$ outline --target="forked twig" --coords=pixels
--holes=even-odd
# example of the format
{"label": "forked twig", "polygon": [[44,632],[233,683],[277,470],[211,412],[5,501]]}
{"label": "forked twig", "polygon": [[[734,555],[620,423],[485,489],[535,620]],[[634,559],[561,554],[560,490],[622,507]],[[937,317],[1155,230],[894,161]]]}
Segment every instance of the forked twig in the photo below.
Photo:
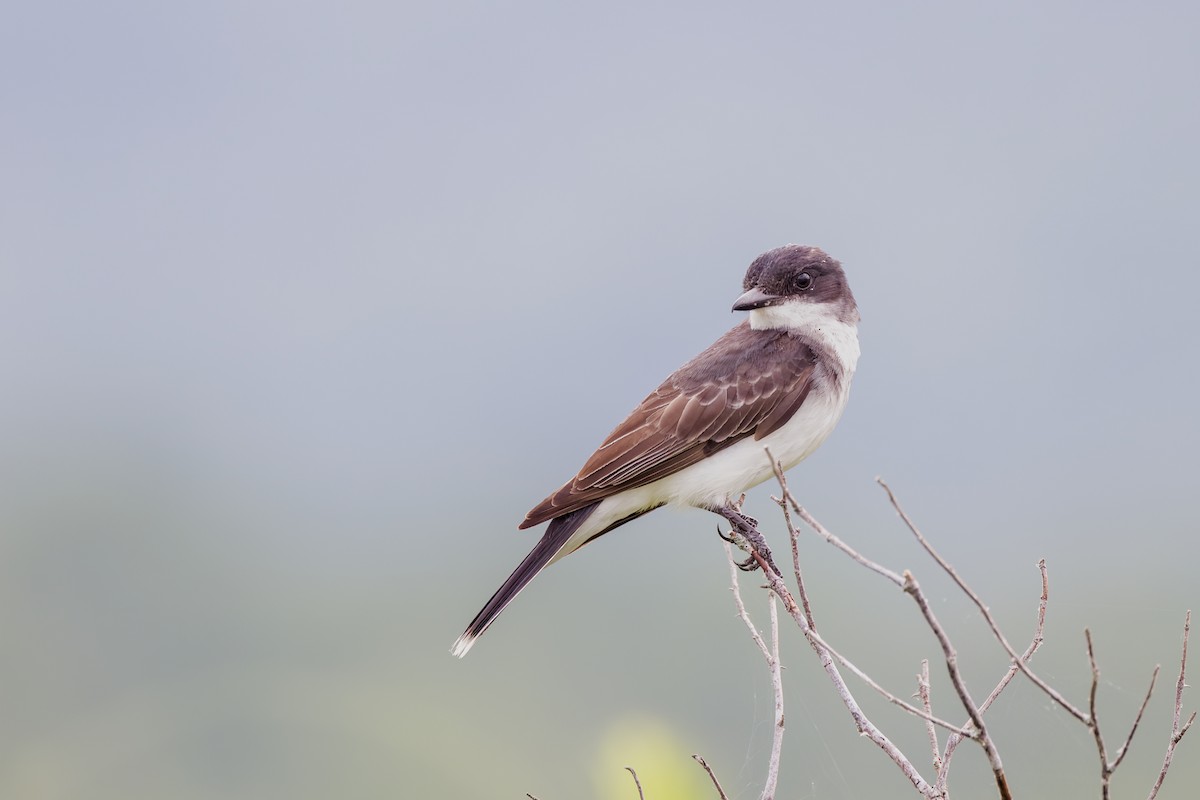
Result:
{"label": "forked twig", "polygon": [[[1003,635],[990,611],[981,599],[927,540],[902,508],[890,487],[880,478],[875,479],[885,491],[893,507],[920,544],[974,603],[991,629],[995,637],[1013,660],[1012,667],[1018,669],[1064,709],[1092,731],[1096,743],[1101,766],[1101,796],[1106,800],[1109,796],[1111,775],[1123,760],[1137,730],[1157,680],[1158,668],[1154,671],[1150,685],[1128,734],[1115,759],[1109,762],[1106,746],[1097,716],[1097,697],[1099,681],[1099,670],[1090,631],[1085,629],[1089,662],[1092,675],[1087,714],[1081,711],[1029,669],[1024,656],[1018,656]],[[1191,724],[1190,719],[1182,729],[1174,729],[1159,781],[1151,793],[1153,797],[1165,776],[1177,740],[1175,736],[1176,732],[1181,736]],[[1187,633],[1190,625],[1190,611],[1185,626],[1184,652],[1182,657],[1180,686],[1186,660]],[[1177,709],[1182,706],[1181,687],[1177,691]],[[1034,644],[1039,643],[1042,617],[1039,616],[1039,632]],[[1039,614],[1044,615],[1044,602]],[[939,781],[939,786],[945,787],[944,781]]]}
{"label": "forked twig", "polygon": [[1164,781],[1171,764],[1176,746],[1190,728],[1197,716],[1196,712],[1192,713],[1184,724],[1180,725],[1182,709],[1183,691],[1186,687],[1186,671],[1188,644],[1190,633],[1190,626],[1191,610],[1185,615],[1182,650],[1179,675],[1176,685],[1176,693],[1172,729],[1162,767],[1148,796],[1148,800],[1154,800],[1158,793]]}
{"label": "forked twig", "polygon": [[[899,574],[869,559],[828,531],[799,504],[789,490],[781,466],[767,450],[782,496],[772,498],[782,511],[789,534],[800,605],[762,554],[734,534],[738,544],[757,562],[771,590],[772,642],[769,648],[748,617],[738,589],[737,572],[730,548],[726,548],[738,612],[770,666],[776,691],[776,731],[764,800],[773,797],[778,775],[780,744],[783,729],[782,684],[778,676],[778,619],[773,600],[778,598],[812,647],[859,731],[883,750],[924,798],[948,798],[947,784],[952,755],[964,737],[979,741],[991,766],[1001,800],[1012,799],[1000,757],[982,716],[1020,671],[1061,708],[1092,731],[1101,764],[1101,796],[1108,800],[1111,776],[1122,763],[1129,750],[1155,688],[1160,670],[1157,666],[1127,736],[1110,761],[1098,719],[1099,667],[1090,630],[1084,630],[1092,679],[1085,713],[1033,672],[1027,664],[1042,644],[1048,600],[1048,575],[1044,559],[1038,563],[1042,586],[1034,637],[1022,655],[1015,652],[981,598],[927,540],[901,506],[886,481],[876,478],[899,516],[922,547],[978,609],[997,641],[1011,658],[1010,666],[982,703],[976,704],[967,688],[956,651],[914,575],[908,569]],[[815,630],[811,604],[804,586],[798,547],[799,533],[791,518],[793,512],[816,533],[862,566],[888,579],[912,597],[941,647],[950,679],[970,721],[959,727],[933,716],[928,661],[924,659],[918,681],[919,709],[886,690],[828,644]],[[909,760],[862,712],[837,668],[839,663],[884,697],[925,722],[936,780],[931,786]],[[1172,729],[1162,767],[1147,800],[1155,800],[1170,767],[1175,748],[1196,720],[1196,712],[1182,720],[1191,611],[1186,616]],[[705,760],[693,755],[710,776],[722,800],[728,800]],[[944,751],[940,751],[935,725],[950,730]]]}
{"label": "forked twig", "polygon": [[1153,693],[1161,669],[1160,665],[1156,665],[1152,673],[1150,684],[1141,704],[1130,730],[1124,742],[1118,750],[1117,754],[1112,763],[1112,770],[1115,771],[1126,755]]}
{"label": "forked twig", "polygon": [[732,589],[738,614],[767,663],[771,676],[775,702],[775,720],[771,754],[761,800],[773,800],[777,789],[784,730],[784,697],[781,668],[779,657],[779,629],[775,594],[768,595],[771,623],[771,647],[768,646],[749,617],[740,593],[737,564],[734,558],[730,544],[726,542],[724,547],[729,565]]}
{"label": "forked twig", "polygon": [[[947,730],[962,737],[974,739],[979,735],[973,730],[950,722],[933,715],[907,702],[882,686],[825,640],[815,630],[810,628],[811,639],[830,654],[834,659],[882,697],[910,714]],[[786,610],[791,595],[781,596],[784,601]],[[738,536],[732,531],[734,538]],[[753,553],[747,546],[747,551]]]}
{"label": "forked twig", "polygon": [[849,712],[859,732],[881,748],[922,795],[931,799],[938,797],[932,785],[927,782],[904,754],[864,713],[853,696],[837,668],[833,654],[813,630],[780,576],[772,571],[762,555],[751,547],[751,555],[758,563],[771,589],[784,604],[785,609],[797,624],[820,660],[838,695]]}
{"label": "forked twig", "polygon": [[[789,535],[791,547],[794,574],[797,584],[797,590],[800,597],[804,613],[811,627],[815,630],[816,626],[804,581],[799,559],[798,532],[792,519],[787,497],[778,497],[772,496],[771,498],[781,509]],[[776,478],[782,478],[779,464],[772,457],[769,448],[764,448],[775,470]]]}
{"label": "forked twig", "polygon": [[1084,725],[1089,725],[1089,716],[1069,702],[1063,695],[1031,671],[1004,636],[987,606],[968,584],[961,578],[953,567],[932,546],[904,511],[888,484],[881,478],[876,478],[877,483],[885,490],[893,507],[927,553],[934,559],[976,606],[988,624],[997,640],[1013,660],[1013,664],[1047,695]]}
{"label": "forked twig", "polygon": [[1096,744],[1100,762],[1101,778],[1101,797],[1106,800],[1110,797],[1110,785],[1111,777],[1124,758],[1136,732],[1154,689],[1160,669],[1157,665],[1153,672],[1149,688],[1140,706],[1127,737],[1112,761],[1108,760],[1106,746],[1099,723],[1097,708],[1097,696],[1100,672],[1095,655],[1093,640],[1090,629],[1085,629],[1085,636],[1087,647],[1087,652],[1092,678],[1089,694],[1089,710],[1092,721],[1090,727]]}
{"label": "forked twig", "polygon": [[1011,800],[1012,796],[998,751],[985,726],[982,714],[970,695],[958,665],[956,652],[948,636],[935,615],[918,583],[911,573],[906,570],[904,574],[905,580],[904,591],[913,597],[942,648],[951,682],[978,735],[977,739],[983,748],[987,757],[995,779],[1000,797],[1004,800]]}
{"label": "forked twig", "polygon": [[[1048,600],[1048,575],[1045,558],[1038,561],[1042,589],[1038,608],[1037,621],[1033,638],[1029,646],[1021,657],[1021,661],[1028,661],[1040,647],[1045,638],[1043,637]],[[936,784],[944,792],[947,786],[950,764],[957,747],[964,737],[953,733],[947,742]],[[986,699],[981,703],[979,709],[981,714],[986,712],[1008,685],[1018,671],[1018,667],[1013,663]]]}
{"label": "forked twig", "polygon": [[1105,744],[1098,720],[1096,704],[1100,673],[1095,657],[1093,642],[1090,630],[1085,628],[1085,636],[1087,647],[1087,653],[1092,677],[1089,693],[1089,701],[1090,727],[1098,750],[1101,772],[1101,793],[1103,800],[1108,800],[1110,780],[1112,772],[1107,756]]}
{"label": "forked twig", "polygon": [[[991,766],[1000,796],[1005,800],[1011,799],[1011,793],[998,751],[988,733],[980,712],[970,695],[957,664],[957,655],[948,637],[935,616],[914,576],[908,570],[901,575],[868,559],[828,531],[799,505],[788,489],[782,470],[782,465],[772,458],[773,470],[780,485],[784,499],[788,501],[797,514],[828,542],[844,552],[858,563],[889,579],[914,599],[942,647],[947,663],[947,668],[956,691],[973,724],[974,730],[970,735],[980,742]],[[929,721],[934,719],[931,714],[914,709],[896,698],[899,704]],[[968,735],[961,727],[958,732]]]}
{"label": "forked twig", "polygon": [[846,554],[862,566],[881,575],[899,587],[903,587],[903,578],[897,573],[863,556],[856,550],[823,527],[795,498],[790,491],[780,463],[776,461],[768,448],[764,448],[771,463],[777,481],[781,488],[782,500],[786,500],[796,514],[819,535],[832,545]]}

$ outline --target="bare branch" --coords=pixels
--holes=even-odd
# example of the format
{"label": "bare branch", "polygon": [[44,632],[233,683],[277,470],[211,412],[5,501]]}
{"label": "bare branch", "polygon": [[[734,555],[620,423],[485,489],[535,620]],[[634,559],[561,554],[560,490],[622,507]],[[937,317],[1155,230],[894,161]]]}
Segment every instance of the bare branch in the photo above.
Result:
{"label": "bare branch", "polygon": [[1183,691],[1186,687],[1186,670],[1188,643],[1190,634],[1190,623],[1191,613],[1189,609],[1185,617],[1182,651],[1179,675],[1176,686],[1176,695],[1172,729],[1162,767],[1148,796],[1148,800],[1154,800],[1158,793],[1164,781],[1171,764],[1176,746],[1190,728],[1196,718],[1196,712],[1192,713],[1184,724],[1180,725],[1182,710]]}
{"label": "bare branch", "polygon": [[773,471],[782,491],[782,497],[772,496],[772,500],[777,503],[782,511],[787,529],[789,533],[793,562],[794,573],[805,616],[812,628],[816,629],[815,621],[805,587],[799,559],[798,531],[791,517],[789,506],[789,501],[795,506],[795,500],[791,498],[788,490],[781,463],[775,459],[769,448],[763,448],[772,466]]}
{"label": "bare branch", "polygon": [[697,754],[693,754],[692,756],[706,772],[712,781],[720,799],[721,800],[729,800],[728,796],[726,795],[713,771],[704,758]]}
{"label": "bare branch", "polygon": [[904,574],[905,583],[904,590],[913,597],[942,648],[951,681],[978,734],[978,741],[981,743],[993,772],[999,794],[1005,800],[1011,800],[1011,794],[999,755],[991,738],[986,729],[981,713],[971,697],[958,666],[956,652],[945,631],[936,618],[924,594],[912,573],[906,570]]}
{"label": "bare branch", "polygon": [[932,800],[938,796],[932,785],[925,780],[911,762],[866,716],[858,705],[836,666],[833,654],[813,630],[780,576],[771,570],[765,558],[751,547],[751,555],[758,563],[772,590],[784,604],[786,610],[800,628],[821,662],[837,693],[849,712],[859,732],[881,748],[922,795]]}
{"label": "bare branch", "polygon": [[[924,658],[921,662],[921,672],[917,675],[918,683],[918,694],[925,712],[932,717],[930,677],[929,679],[929,662]],[[942,770],[942,763],[936,729],[931,720],[925,720],[927,735],[929,739],[932,757],[932,763],[935,773],[940,774]]]}
{"label": "bare branch", "polygon": [[631,775],[637,789],[639,800],[645,800],[643,790],[635,770],[630,766],[626,766],[625,768]]}
{"label": "bare branch", "polygon": [[1188,644],[1190,633],[1190,610],[1187,611],[1185,618],[1180,671],[1176,688],[1176,701],[1174,711],[1173,731],[1178,730],[1181,712],[1183,691],[1186,686],[1186,668]]}
{"label": "bare branch", "polygon": [[879,684],[872,678],[829,644],[818,634],[814,631],[813,636],[839,663],[884,698],[896,706],[928,723],[945,728],[950,732],[964,738],[977,739],[978,733],[971,728],[957,725],[934,715],[905,701]]}
{"label": "bare branch", "polygon": [[[807,636],[812,633],[790,596],[784,596],[785,607],[801,627],[834,685],[839,696],[849,712],[859,732],[867,737],[883,750],[922,795],[932,798],[936,796],[935,790],[919,773],[907,758],[865,715],[853,697],[833,662],[833,657],[828,648],[824,647],[815,636]],[[768,576],[775,593],[786,590],[778,576]]]}
{"label": "bare branch", "polygon": [[[1040,647],[1044,640],[1043,636],[1048,600],[1048,574],[1045,559],[1041,559],[1038,563],[1042,586],[1034,635],[1030,644],[1021,657],[1021,662],[1027,662]],[[942,768],[939,772],[936,785],[944,791],[947,785],[950,763],[957,747],[964,737],[953,733],[946,744]],[[996,686],[980,706],[980,713],[985,713],[1007,686],[1018,671],[1018,666],[1014,663],[1009,668]]]}
{"label": "bare branch", "polygon": [[1157,664],[1152,673],[1152,678],[1149,687],[1125,741],[1119,749],[1116,756],[1110,768],[1115,772],[1127,753],[1156,685],[1157,679],[1160,673],[1161,666]]}
{"label": "bare branch", "polygon": [[760,652],[769,663],[771,658],[771,654],[757,628],[749,617],[740,593],[740,588],[738,578],[738,568],[733,556],[730,544],[726,542],[724,546],[729,564],[731,579],[731,588],[734,598],[738,616],[750,633],[753,640]]}
{"label": "bare branch", "polygon": [[903,578],[897,573],[863,556],[839,538],[823,527],[795,498],[791,493],[783,473],[781,464],[771,456],[769,449],[765,447],[784,498],[800,518],[816,533],[832,545],[846,554],[859,564],[883,576],[899,587],[903,587]]}
{"label": "bare branch", "polygon": [[880,477],[877,481],[886,492],[893,507],[922,546],[973,602],[985,618],[995,637],[1013,660],[1014,665],[1055,702],[1084,725],[1090,725],[1089,716],[1069,702],[1063,695],[1031,671],[1005,638],[989,609],[975,592],[958,574],[954,569],[928,542],[902,508],[888,484]]}
{"label": "bare branch", "polygon": [[1085,628],[1085,635],[1087,646],[1087,653],[1091,670],[1092,679],[1089,694],[1090,727],[1095,740],[1099,755],[1101,771],[1101,793],[1103,800],[1107,800],[1110,796],[1110,779],[1112,772],[1107,756],[1105,745],[1098,720],[1096,702],[1100,673],[1095,657],[1092,637],[1089,629]]}
{"label": "bare branch", "polygon": [[750,632],[752,637],[765,659],[770,670],[775,702],[775,719],[772,748],[761,800],[773,800],[777,789],[784,730],[784,697],[779,650],[779,628],[775,594],[769,594],[769,606],[771,622],[771,644],[770,649],[747,614],[740,592],[737,565],[730,546],[727,541],[724,545],[730,570],[731,586],[739,616]]}
{"label": "bare branch", "polygon": [[[771,590],[772,637],[769,646],[749,619],[740,595],[732,549],[726,548],[738,612],[770,667],[776,694],[776,735],[763,800],[773,800],[778,773],[783,722],[783,703],[778,648],[778,617],[773,599],[778,598],[812,647],[860,733],[885,752],[924,798],[948,798],[947,782],[952,756],[964,737],[978,740],[991,766],[1001,800],[1011,800],[1012,795],[998,751],[984,720],[984,714],[1013,680],[1020,671],[1052,701],[1092,731],[1100,760],[1102,799],[1109,799],[1111,778],[1128,753],[1154,690],[1160,670],[1157,666],[1128,733],[1111,762],[1098,719],[1099,667],[1091,631],[1084,629],[1092,678],[1086,711],[1074,705],[1030,669],[1028,663],[1042,644],[1048,603],[1048,575],[1044,558],[1038,564],[1042,587],[1033,639],[1022,654],[1016,653],[983,600],[927,540],[901,506],[887,482],[876,478],[899,516],[922,547],[978,609],[992,633],[1011,659],[1010,666],[981,704],[975,703],[958,662],[957,652],[911,570],[898,573],[870,560],[827,530],[799,504],[788,488],[781,465],[767,452],[782,495],[771,499],[780,507],[789,533],[799,604],[763,550],[752,520],[748,529],[735,525],[733,540],[757,563]],[[812,607],[805,588],[799,555],[798,534],[793,513],[817,534],[860,565],[888,579],[912,597],[942,649],[950,681],[970,721],[961,727],[933,716],[928,659],[922,661],[917,690],[920,708],[890,693],[828,644],[816,631]],[[888,701],[924,720],[936,779],[931,786],[907,757],[862,712],[839,670],[839,666],[851,671]],[[1182,705],[1190,627],[1190,611],[1185,622],[1173,726],[1162,768],[1148,798],[1154,800],[1167,774],[1176,746],[1197,719],[1194,712],[1184,722]],[[936,725],[950,730],[944,752],[939,749]],[[707,763],[695,756],[713,780],[722,800],[727,799]]]}
{"label": "bare branch", "polygon": [[771,651],[769,662],[775,699],[775,718],[772,749],[769,761],[768,775],[762,794],[763,800],[774,800],[777,789],[785,724],[784,711],[784,698],[779,651],[779,624],[775,594],[769,594],[769,608],[771,623]]}
{"label": "bare branch", "polygon": [[899,587],[903,588],[903,579],[896,573],[866,558],[827,530],[805,509],[797,501],[790,491],[781,464],[773,458],[769,448],[764,448],[771,462],[774,473],[782,493],[782,497],[773,499],[783,511],[790,537],[798,589],[805,607],[804,612],[812,628],[812,634],[833,655],[835,659],[890,702],[930,723],[944,727],[952,732],[974,738],[960,727],[935,717],[928,711],[919,709],[882,687],[825,641],[817,634],[805,591],[798,556],[798,531],[792,522],[788,509],[789,505],[816,533],[857,562],[894,582]]}
{"label": "bare branch", "polygon": [[[973,739],[977,737],[976,732],[937,717],[907,702],[882,686],[821,637],[815,629],[811,629],[811,636],[821,647],[825,648],[834,659],[888,701],[909,713],[928,722],[942,727],[959,736]],[[797,548],[796,540],[799,535],[795,527],[789,527],[789,534],[792,538],[793,551]],[[739,547],[757,556],[751,548],[739,542]],[[735,539],[739,536],[733,530],[732,535]],[[759,560],[760,566],[766,561]],[[783,597],[786,609],[787,600]],[[812,618],[806,614],[806,619]]]}
{"label": "bare branch", "polygon": [[[1040,559],[1038,563],[1041,579],[1042,590],[1040,596],[1036,627],[1032,641],[1020,658],[1021,663],[1027,663],[1044,641],[1043,637],[1048,598],[1048,575],[1045,559]],[[1009,683],[1019,670],[1018,665],[1012,664],[1005,675],[980,706],[981,712],[987,710]]]}

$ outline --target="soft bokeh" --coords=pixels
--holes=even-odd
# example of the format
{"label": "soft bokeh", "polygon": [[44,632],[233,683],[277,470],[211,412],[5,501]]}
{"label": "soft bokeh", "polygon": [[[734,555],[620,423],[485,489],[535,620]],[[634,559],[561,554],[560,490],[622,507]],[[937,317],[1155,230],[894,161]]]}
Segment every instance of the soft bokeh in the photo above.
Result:
{"label": "soft bokeh", "polygon": [[620,797],[629,795],[631,786],[636,790],[639,783],[645,795],[662,800],[689,800],[714,791],[709,778],[686,759],[678,757],[687,750],[683,741],[660,720],[633,715],[614,721],[604,735],[597,750],[596,764],[593,769],[596,795],[602,797]]}
{"label": "soft bokeh", "polygon": [[[1037,669],[1080,704],[1089,683],[1081,630],[1091,625],[1102,664],[1101,713],[1115,749],[1158,662],[1165,675],[1114,787],[1119,796],[1145,796],[1162,761],[1184,610],[1199,606],[1196,495],[1200,178],[1200,7],[1193,3],[601,3],[47,3],[14,4],[0,27],[0,409],[0,798],[436,798],[634,798],[623,762],[604,790],[596,770],[627,719],[665,734],[622,758],[651,777],[675,749],[679,768],[704,777],[689,755],[704,754],[734,798],[757,798],[769,748],[773,704],[765,667],[733,612],[713,516],[660,510],[541,575],[461,663],[448,645],[538,536],[514,529],[524,512],[571,475],[615,423],[664,376],[739,319],[728,312],[751,258],[786,241],[818,244],[843,261],[863,311],[863,357],[847,417],[823,450],[791,473],[793,489],[822,521],[879,561],[916,571],[957,643],[972,691],[983,696],[1007,662],[968,604],[914,547],[872,479],[882,474],[1021,646],[1033,630],[1039,557],[1051,564],[1051,612]],[[933,640],[903,595],[809,536],[803,556],[823,633],[899,694],[911,693],[921,657],[934,659],[936,711],[960,719]],[[797,798],[901,797],[909,790],[896,769],[854,732],[806,645],[789,629],[784,642],[788,704],[782,795]],[[1087,732],[1020,680],[988,716],[1020,798],[1097,797],[1094,745]],[[925,769],[924,731],[861,688],[865,707]],[[1200,733],[1185,739],[1161,798],[1192,798],[1200,781]],[[976,748],[962,748],[954,772],[961,797],[991,796],[986,767]],[[765,488],[748,500],[779,549],[787,545]],[[751,588],[747,601],[761,622],[766,606]]]}

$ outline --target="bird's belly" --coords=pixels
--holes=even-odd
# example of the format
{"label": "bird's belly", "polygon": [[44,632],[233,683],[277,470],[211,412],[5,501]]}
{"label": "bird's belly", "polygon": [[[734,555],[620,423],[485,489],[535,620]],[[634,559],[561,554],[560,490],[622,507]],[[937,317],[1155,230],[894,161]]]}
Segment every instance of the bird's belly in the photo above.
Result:
{"label": "bird's belly", "polygon": [[812,454],[828,437],[841,417],[848,395],[845,391],[832,391],[823,396],[813,393],[791,419],[782,427],[760,440],[747,437],[705,459],[651,485],[652,494],[671,504],[708,507],[725,503],[727,499],[763,482],[774,474],[765,449],[769,448],[772,456],[787,470]]}
{"label": "bird's belly", "polygon": [[678,472],[647,485],[625,490],[602,500],[593,513],[550,563],[554,563],[583,545],[609,526],[634,514],[666,504],[707,508],[723,505],[742,492],[763,482],[774,474],[765,449],[787,470],[814,452],[831,433],[841,416],[848,398],[848,390],[834,390],[823,394],[812,393],[801,407],[785,425],[761,440],[747,437]]}

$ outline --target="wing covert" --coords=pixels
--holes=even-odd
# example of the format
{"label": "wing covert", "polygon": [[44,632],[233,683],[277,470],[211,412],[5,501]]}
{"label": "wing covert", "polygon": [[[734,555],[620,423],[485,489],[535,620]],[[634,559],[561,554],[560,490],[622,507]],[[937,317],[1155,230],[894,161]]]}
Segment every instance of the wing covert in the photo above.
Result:
{"label": "wing covert", "polygon": [[529,512],[520,528],[526,528],[580,508],[621,491],[651,483],[680,470],[750,435],[762,438],[782,426],[801,405],[811,388],[817,360],[807,343],[782,331],[755,331],[744,321],[665,380],[611,433],[573,479]]}

